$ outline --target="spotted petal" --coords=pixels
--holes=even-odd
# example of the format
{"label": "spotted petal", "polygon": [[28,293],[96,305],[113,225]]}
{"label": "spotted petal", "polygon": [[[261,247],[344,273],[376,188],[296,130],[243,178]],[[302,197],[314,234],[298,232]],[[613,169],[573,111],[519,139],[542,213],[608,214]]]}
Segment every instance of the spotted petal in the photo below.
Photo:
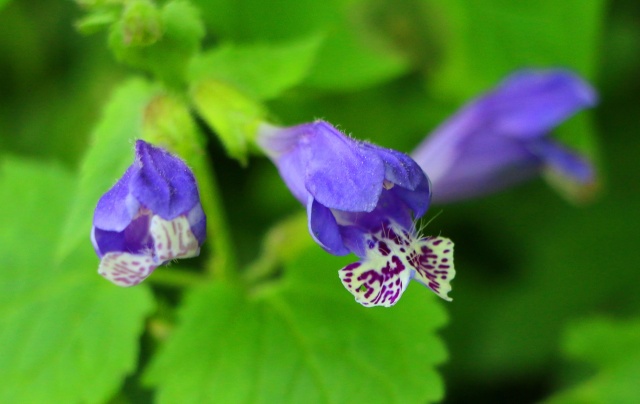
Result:
{"label": "spotted petal", "polygon": [[158,261],[165,262],[177,258],[188,258],[197,256],[199,253],[199,245],[196,238],[190,229],[189,222],[185,216],[180,216],[170,221],[165,220],[156,215],[151,218],[150,233],[154,241],[154,250]]}
{"label": "spotted petal", "polygon": [[406,289],[410,280],[415,279],[429,288],[442,298],[448,301],[453,300],[447,296],[451,288],[450,282],[455,276],[453,261],[453,244],[449,239],[441,237],[418,238],[413,230],[404,228],[396,222],[388,222],[366,240],[365,247],[366,252],[363,260],[346,266],[338,272],[343,284],[355,297],[357,302],[365,306],[381,306],[390,307],[397,302]]}
{"label": "spotted petal", "polygon": [[136,285],[148,277],[155,269],[159,264],[155,264],[150,252],[146,254],[135,254],[123,252],[110,252],[102,257],[98,271],[98,273],[118,286],[127,287]]}
{"label": "spotted petal", "polygon": [[381,255],[373,259],[353,263],[340,270],[340,277],[343,284],[354,296],[356,300],[364,306],[380,306],[389,307],[395,304],[407,287],[410,280],[411,272],[406,264],[398,255],[389,255],[385,257]]}
{"label": "spotted petal", "polygon": [[384,226],[369,239],[366,244],[366,257],[359,262],[351,264],[340,270],[339,275],[343,284],[354,296],[358,302],[365,306],[380,306],[389,307],[395,304],[407,287],[412,275],[413,267],[409,261],[411,241],[411,234],[403,230],[396,224],[390,224]]}
{"label": "spotted petal", "polygon": [[199,255],[199,246],[198,241],[190,229],[188,219],[184,216],[180,216],[170,221],[165,220],[156,215],[151,218],[149,232],[153,240],[154,248],[138,253],[122,252],[116,251],[105,254],[102,258],[98,270],[99,274],[119,286],[127,287],[136,285],[148,277],[159,265],[176,258],[189,258]]}
{"label": "spotted petal", "polygon": [[453,243],[450,239],[442,237],[428,237],[418,241],[415,249],[418,255],[416,270],[414,279],[428,287],[445,300],[449,301],[453,300],[447,295],[451,290],[450,282],[455,276],[455,271],[453,261]]}

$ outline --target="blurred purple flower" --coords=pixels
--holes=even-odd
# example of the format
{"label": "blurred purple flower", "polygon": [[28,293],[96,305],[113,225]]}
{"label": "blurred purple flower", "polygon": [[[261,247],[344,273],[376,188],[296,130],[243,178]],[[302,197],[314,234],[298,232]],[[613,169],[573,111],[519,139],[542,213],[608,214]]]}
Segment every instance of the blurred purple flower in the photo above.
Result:
{"label": "blurred purple flower", "polygon": [[594,106],[597,100],[595,91],[578,76],[568,71],[556,69],[552,70],[523,70],[508,77],[494,90],[472,101],[437,129],[411,155],[428,175],[432,182],[434,203],[447,203],[492,193],[533,177],[546,168],[581,184],[594,182],[594,169],[584,158],[570,151],[549,137],[551,130],[582,109]]}
{"label": "blurred purple flower", "polygon": [[361,258],[360,262],[349,265],[340,271],[340,276],[346,288],[365,306],[375,305],[390,306],[395,304],[406,288],[410,279],[415,279],[428,286],[446,300],[450,287],[448,283],[454,276],[452,261],[452,242],[441,237],[420,239],[413,225],[413,220],[421,217],[428,209],[431,193],[429,181],[420,167],[408,155],[349,138],[323,120],[311,123],[285,128],[263,125],[259,129],[257,142],[278,168],[281,176],[293,194],[307,209],[309,230],[314,240],[332,255],[343,255],[353,252]]}
{"label": "blurred purple flower", "polygon": [[157,267],[173,259],[197,256],[206,235],[206,218],[201,206],[196,181],[191,171],[182,160],[161,148],[153,146],[141,140],[137,140],[135,146],[135,160],[120,179],[98,202],[94,215],[91,237],[94,248],[101,261],[98,272],[107,279],[120,286],[133,286],[144,280]]}

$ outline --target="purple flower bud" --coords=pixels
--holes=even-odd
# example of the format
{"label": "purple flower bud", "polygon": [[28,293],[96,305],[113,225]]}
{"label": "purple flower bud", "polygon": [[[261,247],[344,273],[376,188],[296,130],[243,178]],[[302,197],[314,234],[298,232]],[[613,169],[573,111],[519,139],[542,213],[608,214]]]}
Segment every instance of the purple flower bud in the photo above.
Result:
{"label": "purple flower bud", "polygon": [[564,70],[524,70],[511,75],[494,90],[474,100],[438,128],[411,155],[428,174],[432,182],[434,203],[447,203],[492,193],[533,177],[541,172],[543,168],[549,168],[579,183],[585,184],[594,180],[594,169],[584,158],[570,151],[549,137],[551,130],[582,109],[594,106],[596,102],[596,95],[593,89],[575,74]]}
{"label": "purple flower bud", "polygon": [[196,181],[191,171],[182,160],[161,148],[153,146],[138,139],[135,146],[136,159],[116,184],[99,199],[94,215],[91,237],[94,248],[101,261],[98,272],[118,286],[133,286],[144,280],[157,267],[173,259],[199,256],[200,247],[206,236],[206,218],[200,202]]}
{"label": "purple flower bud", "polygon": [[287,128],[281,128],[265,125],[260,127],[257,142],[277,167],[284,181],[296,198],[307,207],[309,230],[315,241],[331,254],[344,255],[353,252],[363,259],[341,270],[340,275],[345,287],[365,306],[390,306],[395,304],[406,288],[410,279],[415,279],[428,286],[445,299],[450,287],[448,283],[455,274],[452,261],[452,242],[442,238],[418,238],[413,221],[426,213],[430,202],[431,190],[428,179],[420,167],[408,155],[349,138],[323,120]]}

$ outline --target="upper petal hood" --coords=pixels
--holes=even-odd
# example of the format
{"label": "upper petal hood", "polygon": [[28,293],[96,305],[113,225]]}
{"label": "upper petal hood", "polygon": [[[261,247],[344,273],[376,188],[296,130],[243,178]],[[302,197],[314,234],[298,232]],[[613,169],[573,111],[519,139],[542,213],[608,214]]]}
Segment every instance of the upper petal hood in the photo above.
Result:
{"label": "upper petal hood", "polygon": [[129,190],[129,186],[131,179],[139,169],[135,164],[128,168],[124,174],[111,189],[100,198],[94,213],[93,223],[95,227],[109,231],[122,231],[129,225],[138,211],[140,206],[139,202],[132,196]]}
{"label": "upper petal hood", "polygon": [[283,179],[297,199],[307,206],[310,232],[315,241],[332,254],[343,255],[351,250],[357,253],[362,252],[361,236],[370,229],[380,227],[382,223],[391,219],[407,228],[411,227],[414,219],[422,216],[429,207],[431,190],[428,179],[418,164],[405,154],[347,137],[325,121],[317,121],[288,128],[277,128],[265,125],[260,129],[257,142],[276,165]]}
{"label": "upper petal hood", "polygon": [[360,142],[347,137],[325,122],[320,121],[313,124],[315,135],[309,138],[309,159],[307,163],[306,186],[311,195],[319,202],[327,207],[346,211],[359,212],[368,212],[374,209],[382,191],[385,174],[385,168],[383,162],[378,154],[362,146]]}
{"label": "upper petal hood", "polygon": [[356,212],[373,210],[381,193],[385,174],[385,166],[377,153],[365,147],[359,142],[345,136],[332,126],[324,121],[318,121],[287,128],[262,127],[258,139],[258,143],[272,159],[277,166],[281,175],[292,192],[305,205],[309,194],[320,203],[330,208]]}
{"label": "upper petal hood", "polygon": [[195,179],[192,172],[182,160],[161,148],[153,146],[141,140],[136,140],[136,163],[140,167],[131,178],[130,191],[140,203],[153,212],[166,220],[171,220],[180,215],[186,214],[199,203],[199,195]]}

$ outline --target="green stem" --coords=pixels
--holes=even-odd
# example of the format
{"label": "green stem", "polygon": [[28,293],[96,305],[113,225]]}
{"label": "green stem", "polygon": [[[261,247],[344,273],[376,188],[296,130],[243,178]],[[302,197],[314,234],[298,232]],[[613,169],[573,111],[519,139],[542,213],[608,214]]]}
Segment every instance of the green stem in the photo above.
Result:
{"label": "green stem", "polygon": [[278,264],[277,258],[270,255],[264,254],[248,266],[245,272],[243,272],[242,279],[246,284],[251,285],[258,283],[262,280],[271,276],[276,271]]}
{"label": "green stem", "polygon": [[206,151],[206,142],[205,138],[198,128],[188,107],[188,101],[185,94],[175,94],[167,89],[167,93],[161,93],[148,103],[144,113],[143,137],[155,144],[162,145],[186,160],[193,170],[199,186],[200,201],[207,216],[207,224],[208,244],[213,250],[206,267],[207,273],[218,278],[227,279],[237,276],[236,269],[237,263],[225,214],[213,168]]}
{"label": "green stem", "polygon": [[213,247],[212,257],[207,262],[206,269],[208,273],[220,279],[229,279],[237,276],[237,261],[228,224],[219,189],[212,166],[207,158],[203,158],[201,162],[203,166],[199,173],[201,202],[207,215],[207,232],[209,241]]}
{"label": "green stem", "polygon": [[212,247],[211,256],[206,264],[207,273],[216,278],[228,279],[236,275],[236,261],[232,243],[218,187],[213,169],[206,152],[206,140],[198,128],[187,106],[184,94],[165,93],[159,95],[150,102],[145,111],[145,118],[143,131],[145,139],[153,143],[165,146],[186,160],[191,167],[198,181],[198,186],[200,193],[200,202],[207,216],[207,232],[208,236],[207,245]]}
{"label": "green stem", "polygon": [[252,263],[248,267],[242,276],[244,282],[249,285],[253,285],[263,281],[273,276],[280,266],[297,256],[312,244],[311,237],[306,235],[307,227],[307,220],[305,212],[299,212],[273,226],[267,233],[263,241],[262,252],[260,256]]}

